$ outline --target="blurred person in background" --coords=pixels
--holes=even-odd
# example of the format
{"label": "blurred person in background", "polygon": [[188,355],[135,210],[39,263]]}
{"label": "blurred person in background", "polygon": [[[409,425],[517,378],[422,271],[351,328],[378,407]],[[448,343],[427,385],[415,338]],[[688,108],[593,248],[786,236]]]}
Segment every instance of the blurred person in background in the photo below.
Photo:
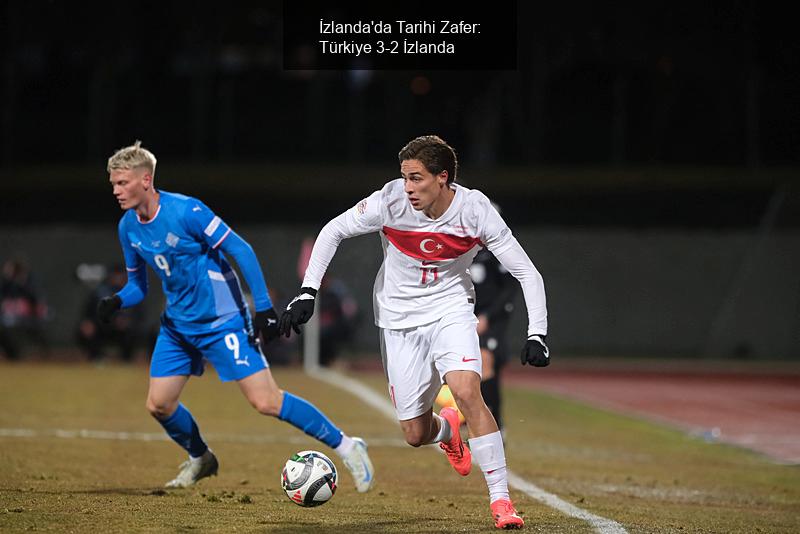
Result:
{"label": "blurred person in background", "polygon": [[30,267],[26,261],[20,258],[11,258],[3,262],[0,274],[0,348],[10,360],[19,360],[22,354],[23,342],[28,341],[36,341],[46,353],[49,349],[46,339],[44,323],[49,318],[49,310],[43,295],[34,283]]}
{"label": "blurred person in background", "polygon": [[[544,367],[551,362],[546,344],[547,316],[543,279],[486,195],[455,183],[458,166],[454,149],[438,136],[428,135],[411,140],[398,154],[401,175],[329,222],[321,229],[307,263],[300,291],[281,316],[280,333],[287,336],[309,320],[326,271],[343,239],[375,232],[380,233],[384,257],[374,285],[375,324],[379,327],[382,357],[390,395],[407,443],[414,447],[439,442],[453,468],[463,477],[469,474],[474,456],[486,480],[492,517],[497,528],[521,528],[524,524],[509,496],[504,444],[498,426],[480,394],[481,355],[476,327],[475,295],[468,271],[481,245],[487,247],[522,285],[529,318],[526,342],[522,351],[522,364]],[[433,414],[433,402],[443,382],[448,384],[467,421],[470,449],[463,445],[457,411],[447,407]]]}
{"label": "blurred person in background", "polygon": [[127,281],[127,275],[124,268],[121,264],[115,264],[110,269],[104,280],[92,290],[84,306],[83,313],[77,329],[77,341],[79,345],[86,353],[89,360],[95,362],[99,361],[104,357],[103,349],[110,346],[117,348],[123,361],[131,363],[135,350],[141,342],[143,334],[144,313],[141,306],[130,307],[115,314],[106,321],[102,321],[98,315],[98,305],[102,299],[110,297],[119,292],[125,285]]}
{"label": "blurred person in background", "polygon": [[319,319],[320,325],[320,364],[324,366],[334,365],[342,346],[352,339],[358,320],[358,306],[344,282],[337,278],[330,278],[325,276],[319,291],[320,305]]}
{"label": "blurred person in background", "polygon": [[[328,367],[334,365],[342,345],[350,341],[354,334],[359,318],[357,301],[352,297],[349,289],[341,279],[326,274],[321,281],[318,298],[320,303],[319,324],[319,364]],[[302,281],[310,260],[315,242],[314,237],[308,236],[302,240],[297,263],[297,271],[300,282]],[[295,341],[298,339],[282,336],[281,341]],[[291,301],[287,300],[282,303],[284,309],[289,305]]]}
{"label": "blurred person in background", "polygon": [[[157,158],[138,141],[133,145],[120,149],[109,158],[107,166],[113,193],[124,213],[118,224],[118,232],[129,280],[121,290],[100,300],[97,313],[101,321],[108,320],[118,310],[140,304],[147,292],[147,265],[159,276],[166,299],[166,306],[161,318],[161,327],[151,359],[147,409],[169,435],[189,456],[175,479],[168,482],[166,487],[179,488],[191,486],[201,479],[218,474],[218,460],[202,437],[194,417],[178,399],[190,377],[203,375],[205,361],[211,362],[222,381],[236,381],[245,397],[259,413],[278,418],[305,432],[338,453],[351,473],[358,492],[368,491],[374,482],[372,465],[364,441],[345,434],[311,403],[279,388],[272,375],[261,348],[278,337],[278,321],[257,256],[251,247],[205,204],[198,199],[157,189],[153,183]],[[237,276],[227,257],[235,260],[253,296],[256,315],[252,318]]]}
{"label": "blurred person in background", "polygon": [[470,269],[470,274],[476,293],[475,313],[478,319],[477,329],[482,359],[482,370],[481,393],[498,426],[503,434],[503,427],[501,407],[501,371],[507,360],[507,352],[506,333],[511,314],[514,308],[513,302],[519,286],[514,278],[489,250],[484,248],[479,251]]}

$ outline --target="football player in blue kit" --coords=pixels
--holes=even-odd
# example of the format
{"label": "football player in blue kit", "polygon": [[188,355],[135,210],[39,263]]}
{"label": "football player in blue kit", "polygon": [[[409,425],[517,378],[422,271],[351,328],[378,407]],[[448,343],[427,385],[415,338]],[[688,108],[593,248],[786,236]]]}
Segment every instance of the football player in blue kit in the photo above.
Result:
{"label": "football player in blue kit", "polygon": [[[128,283],[117,293],[100,301],[97,311],[102,320],[108,320],[116,310],[136,305],[144,299],[147,291],[147,264],[159,275],[167,301],[151,361],[147,409],[176,443],[186,450],[189,456],[175,479],[167,483],[166,487],[186,487],[217,473],[219,462],[202,437],[197,424],[189,411],[178,399],[190,375],[201,376],[205,359],[212,363],[222,381],[235,380],[251,405],[262,414],[278,417],[334,449],[351,472],[358,492],[368,491],[374,482],[373,468],[363,439],[346,435],[312,404],[279,388],[272,375],[261,348],[279,335],[278,323],[257,258],[252,248],[204,204],[195,198],[156,189],[153,184],[157,158],[138,141],[133,145],[120,149],[109,158],[107,168],[115,197],[124,211],[118,229],[128,275]],[[236,261],[253,295],[255,310],[254,321],[251,316],[237,276],[226,258]]]}

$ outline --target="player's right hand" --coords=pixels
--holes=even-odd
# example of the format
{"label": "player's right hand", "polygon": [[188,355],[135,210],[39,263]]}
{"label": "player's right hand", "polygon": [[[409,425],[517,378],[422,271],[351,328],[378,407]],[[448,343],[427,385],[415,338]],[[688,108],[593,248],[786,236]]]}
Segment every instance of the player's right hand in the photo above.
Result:
{"label": "player's right hand", "polygon": [[279,329],[279,333],[289,338],[292,329],[297,334],[301,333],[299,326],[306,323],[310,319],[313,314],[315,299],[318,290],[307,287],[302,287],[300,294],[291,301],[282,315],[280,320]]}
{"label": "player's right hand", "polygon": [[103,323],[109,323],[113,314],[121,308],[122,302],[121,298],[116,293],[114,295],[100,299],[97,306],[97,318]]}

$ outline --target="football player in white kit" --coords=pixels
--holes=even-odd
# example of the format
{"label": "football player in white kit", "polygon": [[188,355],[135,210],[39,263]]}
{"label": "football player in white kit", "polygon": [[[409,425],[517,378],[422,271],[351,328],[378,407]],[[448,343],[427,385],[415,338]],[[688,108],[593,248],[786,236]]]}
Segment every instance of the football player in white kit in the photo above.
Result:
{"label": "football player in white kit", "polygon": [[[455,151],[438,136],[421,136],[410,142],[398,153],[402,177],[392,181],[328,223],[317,236],[299,295],[293,299],[280,319],[280,331],[287,336],[312,316],[316,291],[342,239],[379,231],[385,257],[374,284],[374,321],[379,328],[383,362],[390,395],[407,442],[414,447],[438,442],[459,475],[468,475],[473,456],[487,480],[492,515],[497,528],[520,528],[524,525],[509,497],[503,440],[493,417],[480,393],[481,356],[474,312],[475,293],[468,269],[480,247],[486,247],[521,284],[529,317],[527,341],[521,355],[522,365],[548,366],[549,352],[545,342],[547,318],[543,279],[485,194],[456,185],[457,161]],[[457,412],[450,407],[433,414],[433,404],[443,382],[447,383],[465,419],[469,434],[469,449],[462,443]]]}

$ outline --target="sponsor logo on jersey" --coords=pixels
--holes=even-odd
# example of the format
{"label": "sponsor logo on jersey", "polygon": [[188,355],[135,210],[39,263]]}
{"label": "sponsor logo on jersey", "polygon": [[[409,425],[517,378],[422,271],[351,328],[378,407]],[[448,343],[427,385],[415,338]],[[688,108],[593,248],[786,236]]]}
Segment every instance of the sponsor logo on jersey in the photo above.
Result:
{"label": "sponsor logo on jersey", "polygon": [[356,211],[359,215],[363,215],[366,211],[367,207],[367,200],[365,199],[358,203],[356,207]]}
{"label": "sponsor logo on jersey", "polygon": [[160,247],[161,243],[161,241],[159,240],[154,240],[156,241],[152,241],[151,244],[152,247],[156,248]]}
{"label": "sponsor logo on jersey", "polygon": [[166,237],[166,242],[168,246],[172,247],[176,247],[178,242],[179,242],[180,238],[174,234],[170,233],[169,231]]}

